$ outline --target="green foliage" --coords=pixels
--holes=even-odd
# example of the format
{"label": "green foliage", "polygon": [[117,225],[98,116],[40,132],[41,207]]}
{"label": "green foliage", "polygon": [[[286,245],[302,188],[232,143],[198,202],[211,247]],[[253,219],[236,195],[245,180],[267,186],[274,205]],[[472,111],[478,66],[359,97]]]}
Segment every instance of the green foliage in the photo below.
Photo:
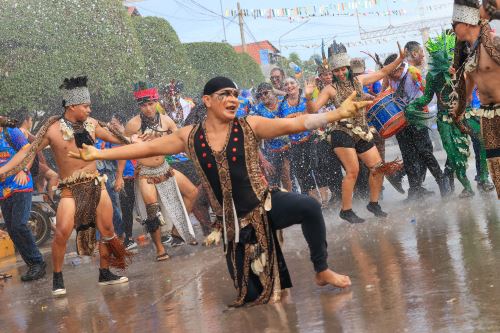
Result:
{"label": "green foliage", "polygon": [[0,110],[11,111],[24,106],[31,110],[50,110],[48,114],[61,113],[59,86],[65,77],[81,75],[89,75],[89,85],[96,108],[102,112],[118,106],[117,102],[124,101],[123,94],[130,89],[130,83],[143,76],[144,64],[139,44],[135,36],[131,22],[121,2],[113,0],[3,0],[0,5],[0,92]]}
{"label": "green foliage", "polygon": [[183,82],[185,91],[188,95],[195,92],[200,83],[197,81],[195,72],[189,62],[186,50],[181,44],[175,31],[167,21],[161,18],[153,17],[132,17],[135,27],[137,36],[140,42],[146,66],[148,80],[157,86],[164,87],[169,83],[172,78]]}
{"label": "green foliage", "polygon": [[434,38],[428,40],[426,44],[426,48],[429,53],[430,57],[429,68],[429,73],[433,78],[437,77],[442,74],[446,83],[451,84],[451,76],[449,72],[449,69],[452,64],[454,52],[455,44],[455,37],[453,33],[448,33],[443,31],[442,34]]}
{"label": "green foliage", "polygon": [[241,88],[248,88],[259,83],[264,81],[264,77],[259,67],[248,54],[237,54],[230,45],[225,43],[199,42],[197,43],[190,43],[184,44],[192,66],[197,70],[199,83],[198,92],[201,92],[204,84],[211,78],[217,76],[225,76],[232,79]]}
{"label": "green foliage", "polygon": [[8,113],[24,107],[31,111],[42,111],[48,116],[62,113],[59,86],[65,77],[87,75],[93,103],[93,115],[105,121],[118,111],[128,117],[138,111],[132,93],[133,83],[144,79],[162,87],[174,78],[183,82],[186,95],[191,96],[200,93],[206,81],[219,74],[232,78],[241,87],[248,88],[265,80],[260,68],[248,54],[237,54],[230,45],[223,43],[201,43],[181,44],[176,33],[165,19],[152,17],[129,17],[121,1],[109,0],[0,0],[0,113]]}

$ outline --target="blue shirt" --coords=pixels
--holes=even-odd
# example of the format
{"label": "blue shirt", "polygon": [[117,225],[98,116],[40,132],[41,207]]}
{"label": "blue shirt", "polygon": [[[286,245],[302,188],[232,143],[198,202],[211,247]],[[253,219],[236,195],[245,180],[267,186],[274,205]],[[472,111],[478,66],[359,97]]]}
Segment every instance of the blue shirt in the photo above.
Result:
{"label": "blue shirt", "polygon": [[[14,155],[26,145],[28,144],[28,140],[18,128],[4,128],[0,136],[0,166],[4,166]],[[6,199],[16,192],[33,192],[33,181],[30,173],[28,171],[28,184],[21,186],[14,181],[15,175],[9,176],[2,182],[0,184],[1,195],[0,200]],[[14,147],[13,148],[5,138],[5,131],[9,131],[10,139]]]}
{"label": "blue shirt", "polygon": [[364,86],[363,89],[364,92],[370,94],[378,95],[382,90],[382,85],[380,81],[376,81],[376,82],[370,85]]}
{"label": "blue shirt", "polygon": [[477,87],[475,87],[473,91],[472,96],[471,107],[475,109],[481,108],[480,107],[481,103],[478,95]]}
{"label": "blue shirt", "polygon": [[[107,173],[108,172],[116,172],[117,168],[117,161],[99,160],[98,160],[96,165],[99,172]],[[109,149],[118,145],[103,141],[102,139],[98,138],[95,143],[95,147],[102,150],[103,149]]]}
{"label": "blue shirt", "polygon": [[135,174],[135,167],[134,163],[130,160],[127,160],[123,171],[123,175],[121,175],[125,178],[133,178]]}
{"label": "blue shirt", "polygon": [[[280,137],[272,139],[264,140],[264,150],[267,151],[275,151],[273,152],[283,151],[289,148],[289,140],[288,136],[283,136],[285,137]],[[259,103],[252,108],[251,115],[255,115],[267,118],[273,119],[278,117],[278,109],[273,111],[268,109],[263,103]]]}
{"label": "blue shirt", "polygon": [[249,114],[252,108],[252,104],[250,100],[251,99],[245,98],[240,96],[239,98],[238,96],[239,106],[239,107],[236,113],[236,117],[239,118],[246,116]]}
{"label": "blue shirt", "polygon": [[[307,112],[306,101],[305,97],[299,97],[299,102],[296,106],[291,106],[288,104],[288,100],[283,100],[280,104],[278,108],[278,116],[281,118],[287,118],[296,117],[306,113]],[[289,135],[290,139],[293,143],[297,143],[308,140],[311,134],[311,131],[305,131],[303,132]]]}
{"label": "blue shirt", "polygon": [[172,163],[183,162],[189,161],[189,159],[185,153],[180,153],[178,154],[172,155],[168,155],[166,156],[166,160],[168,163]]}

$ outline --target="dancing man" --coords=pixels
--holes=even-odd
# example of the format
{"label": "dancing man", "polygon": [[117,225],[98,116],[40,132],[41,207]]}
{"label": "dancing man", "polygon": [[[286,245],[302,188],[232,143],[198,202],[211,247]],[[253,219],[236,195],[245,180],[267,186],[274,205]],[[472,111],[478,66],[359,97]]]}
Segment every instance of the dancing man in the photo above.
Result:
{"label": "dancing man", "polygon": [[477,113],[481,120],[481,132],[485,146],[491,176],[497,191],[498,198],[500,199],[500,93],[499,85],[500,81],[500,44],[491,29],[487,20],[480,20],[480,6],[478,0],[455,0],[452,20],[454,30],[458,40],[455,52],[454,67],[456,74],[455,91],[450,97],[456,110],[454,115],[455,121],[460,122],[466,108],[467,100],[471,96],[473,89],[477,84],[481,106]]}
{"label": "dancing man", "polygon": [[115,235],[112,220],[112,204],[104,183],[105,179],[97,173],[96,162],[80,161],[69,158],[67,152],[79,148],[84,144],[93,145],[96,137],[112,143],[128,143],[128,140],[118,133],[106,129],[104,124],[90,117],[90,95],[87,85],[87,77],[78,77],[64,80],[61,86],[63,98],[62,103],[64,110],[63,115],[51,117],[40,129],[31,145],[25,145],[7,164],[0,168],[0,175],[5,177],[23,170],[34,158],[37,152],[48,146],[52,149],[61,179],[59,186],[61,190],[61,198],[57,210],[57,219],[55,235],[52,245],[53,275],[53,296],[66,295],[62,272],[62,268],[67,242],[75,226],[77,232],[76,241],[78,255],[93,255],[96,244],[96,227],[100,233],[99,252],[100,256],[99,285],[106,285],[128,282],[128,277],[116,275],[109,270],[110,265],[123,269],[127,266],[127,253],[122,243]]}
{"label": "dancing man", "polygon": [[89,145],[77,152],[69,152],[70,156],[87,160],[102,159],[128,159],[178,153],[185,150],[194,162],[209,196],[213,210],[218,218],[219,230],[210,235],[216,241],[222,233],[229,271],[239,295],[233,305],[240,306],[246,303],[261,304],[280,300],[281,289],[290,287],[291,283],[279,245],[275,240],[275,231],[296,224],[300,224],[309,247],[316,274],[316,283],[321,286],[329,284],[344,288],[351,284],[349,277],[336,273],[328,268],[325,226],[320,206],[315,199],[299,194],[270,190],[260,167],[258,156],[258,141],[317,128],[340,119],[354,116],[358,109],[367,106],[369,102],[353,102],[354,92],[337,110],[317,115],[303,115],[293,118],[275,119],[253,116],[235,119],[238,103],[238,91],[235,84],[229,78],[215,77],[204,86],[203,101],[207,108],[207,118],[200,124],[184,127],[171,135],[161,137],[152,141],[129,146],[100,151]]}
{"label": "dancing man", "polygon": [[[197,194],[193,196],[187,195],[184,202],[181,194],[184,183],[191,184],[193,192],[197,190],[186,177],[178,171],[174,171],[166,161],[164,154],[137,160],[136,170],[137,176],[135,182],[136,203],[137,210],[145,224],[147,230],[151,235],[157,252],[156,261],[162,261],[168,259],[168,255],[162,244],[160,226],[168,223],[167,229],[172,230],[173,226],[183,241],[192,244],[197,244],[188,213],[191,209]],[[159,97],[157,89],[144,82],[140,82],[135,85],[134,96],[140,109],[140,113],[128,122],[125,129],[125,135],[138,135],[157,137],[177,132],[177,128],[172,119],[166,115],[161,115],[156,111]]]}

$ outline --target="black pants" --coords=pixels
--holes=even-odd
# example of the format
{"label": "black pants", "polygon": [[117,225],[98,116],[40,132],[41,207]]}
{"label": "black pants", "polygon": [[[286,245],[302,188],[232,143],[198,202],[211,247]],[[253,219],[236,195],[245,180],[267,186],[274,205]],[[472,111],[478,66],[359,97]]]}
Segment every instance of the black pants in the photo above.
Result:
{"label": "black pants", "polygon": [[273,230],[280,230],[296,224],[300,224],[310,251],[310,258],[314,266],[315,272],[322,272],[328,268],[327,259],[327,255],[326,228],[321,209],[321,205],[314,199],[306,195],[286,192],[276,192],[272,194],[272,209],[268,213],[268,218],[270,219]]}
{"label": "black pants", "polygon": [[135,200],[134,179],[130,178],[126,178],[124,181],[124,189],[120,193],[120,202],[122,213],[122,218],[124,231],[125,235],[125,239],[132,239],[133,219],[133,212]]}
{"label": "black pants", "polygon": [[302,143],[292,144],[290,150],[290,161],[292,174],[296,177],[298,181],[301,188],[301,193],[306,193],[311,190],[315,188],[316,186],[312,173],[313,172],[312,165],[312,157],[313,147],[311,142],[307,141]]}
{"label": "black pants", "polygon": [[[423,181],[423,177],[422,173],[426,171],[425,168],[427,168],[438,182],[443,178],[443,173],[433,153],[433,148],[429,133],[427,128],[418,129],[414,126],[410,125],[397,134],[396,137],[401,151],[405,169],[408,177],[410,188],[416,188],[421,186]],[[422,164],[424,168],[421,167]]]}

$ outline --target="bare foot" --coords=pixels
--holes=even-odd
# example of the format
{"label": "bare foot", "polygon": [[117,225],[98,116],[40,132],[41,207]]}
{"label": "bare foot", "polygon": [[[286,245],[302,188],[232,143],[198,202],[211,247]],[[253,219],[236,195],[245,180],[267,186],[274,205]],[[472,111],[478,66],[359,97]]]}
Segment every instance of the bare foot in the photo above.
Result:
{"label": "bare foot", "polygon": [[339,274],[329,269],[328,269],[316,274],[315,279],[315,280],[318,286],[325,286],[329,284],[335,286],[335,287],[344,288],[350,286],[351,286],[351,281],[349,277],[349,276]]}

